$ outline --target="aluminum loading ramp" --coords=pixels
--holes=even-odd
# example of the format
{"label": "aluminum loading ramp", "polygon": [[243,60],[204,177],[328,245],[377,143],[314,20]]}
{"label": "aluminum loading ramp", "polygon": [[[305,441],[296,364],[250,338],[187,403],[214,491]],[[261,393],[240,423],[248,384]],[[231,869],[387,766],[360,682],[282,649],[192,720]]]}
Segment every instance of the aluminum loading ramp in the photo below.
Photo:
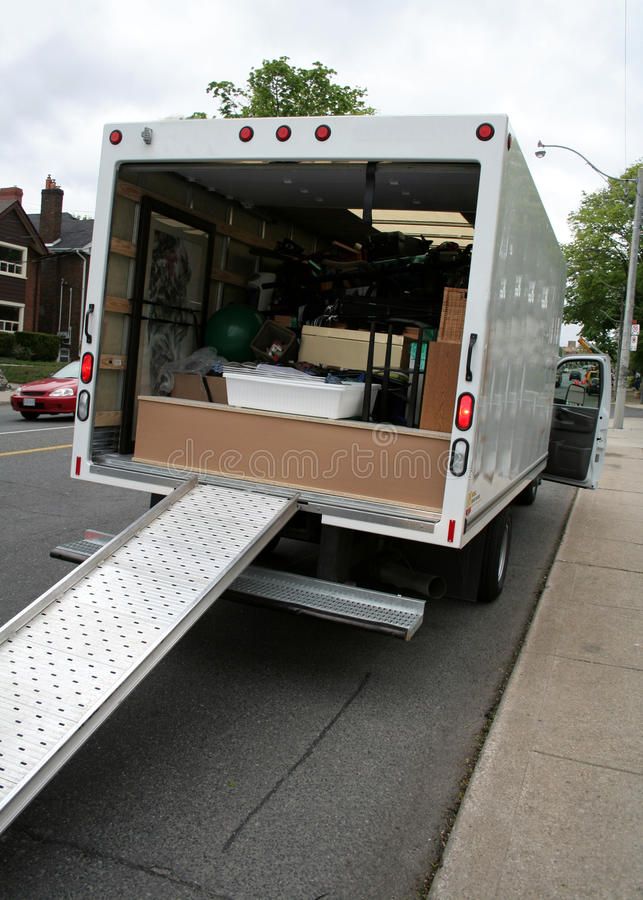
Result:
{"label": "aluminum loading ramp", "polygon": [[12,821],[70,757],[246,567],[296,511],[296,497],[274,497],[255,491],[200,484],[194,479],[174,491],[8,623],[0,631],[0,833]]}

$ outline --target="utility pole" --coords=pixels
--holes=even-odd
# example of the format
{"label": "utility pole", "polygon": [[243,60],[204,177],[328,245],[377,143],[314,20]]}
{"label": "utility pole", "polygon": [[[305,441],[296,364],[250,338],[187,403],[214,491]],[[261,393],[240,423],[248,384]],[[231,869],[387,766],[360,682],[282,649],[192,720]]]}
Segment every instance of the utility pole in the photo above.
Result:
{"label": "utility pole", "polygon": [[639,167],[638,172],[632,234],[623,320],[623,330],[620,349],[617,373],[617,388],[613,424],[614,428],[623,429],[625,402],[629,364],[630,347],[636,290],[638,256],[640,243],[640,234],[643,188],[643,167]]}

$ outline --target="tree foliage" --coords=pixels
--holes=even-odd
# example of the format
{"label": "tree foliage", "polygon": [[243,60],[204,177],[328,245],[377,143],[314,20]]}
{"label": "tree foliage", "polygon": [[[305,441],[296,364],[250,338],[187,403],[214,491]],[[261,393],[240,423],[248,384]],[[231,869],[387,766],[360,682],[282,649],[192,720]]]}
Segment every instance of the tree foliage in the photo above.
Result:
{"label": "tree foliage", "polygon": [[[568,275],[564,320],[569,323],[581,323],[583,335],[615,358],[625,298],[636,189],[638,164],[629,168],[621,177],[634,179],[630,182],[610,180],[603,190],[584,195],[579,208],[568,217],[572,233],[572,240],[563,248],[568,263]],[[640,322],[643,317],[643,268],[641,264],[642,255],[639,250],[639,261],[634,319]],[[643,347],[631,361],[640,370],[643,359]]]}
{"label": "tree foliage", "polygon": [[[263,61],[260,67],[251,69],[245,86],[240,87],[228,80],[212,81],[205,90],[217,101],[219,116],[229,118],[374,114],[374,109],[366,104],[367,89],[336,84],[333,79],[337,72],[318,61],[314,62],[311,68],[299,68],[290,64],[288,57],[283,56],[276,59]],[[193,118],[205,118],[205,113],[194,113]]]}

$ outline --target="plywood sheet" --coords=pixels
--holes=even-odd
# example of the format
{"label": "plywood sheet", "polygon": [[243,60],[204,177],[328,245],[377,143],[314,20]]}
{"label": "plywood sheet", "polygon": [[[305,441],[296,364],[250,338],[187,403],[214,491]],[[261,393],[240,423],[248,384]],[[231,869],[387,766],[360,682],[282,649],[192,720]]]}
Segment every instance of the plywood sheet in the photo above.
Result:
{"label": "plywood sheet", "polygon": [[448,459],[449,437],[387,427],[378,428],[354,422],[324,420],[229,408],[180,399],[143,397],[139,401],[134,460],[142,462],[151,462],[169,469],[188,469],[344,496],[372,499],[405,507],[421,508],[434,511],[441,509]]}
{"label": "plywood sheet", "polygon": [[444,341],[430,342],[419,428],[450,433],[452,429],[461,349],[460,344]]}

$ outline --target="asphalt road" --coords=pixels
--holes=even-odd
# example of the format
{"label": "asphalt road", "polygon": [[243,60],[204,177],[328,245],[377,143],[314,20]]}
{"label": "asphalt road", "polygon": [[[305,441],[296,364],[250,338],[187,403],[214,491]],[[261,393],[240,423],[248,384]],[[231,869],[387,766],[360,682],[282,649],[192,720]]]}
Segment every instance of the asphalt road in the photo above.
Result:
{"label": "asphalt road", "polygon": [[[219,600],[0,838],[0,897],[5,898],[232,898],[236,900],[349,900],[413,898],[440,852],[440,832],[456,804],[461,783],[544,580],[575,491],[562,485],[543,484],[533,507],[515,509],[512,557],[505,592],[495,604],[479,606],[445,600],[427,604],[424,626],[410,643],[334,624]],[[70,480],[70,420],[24,422],[0,405],[0,497],[3,537],[0,621],[4,621],[63,576],[71,566],[48,558],[49,550],[61,540],[78,537],[86,526],[117,532],[148,507],[148,496]],[[277,552],[292,553],[292,544]]]}

